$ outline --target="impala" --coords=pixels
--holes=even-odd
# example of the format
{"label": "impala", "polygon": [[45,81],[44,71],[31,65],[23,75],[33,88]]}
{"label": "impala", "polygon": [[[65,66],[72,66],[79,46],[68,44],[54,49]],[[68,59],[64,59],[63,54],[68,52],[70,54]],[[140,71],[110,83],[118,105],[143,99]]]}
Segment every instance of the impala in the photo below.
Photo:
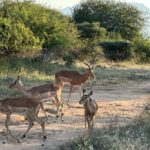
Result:
{"label": "impala", "polygon": [[[8,134],[9,134],[13,137],[14,137],[10,131],[9,127],[10,119],[11,115],[14,113],[25,113],[26,115],[27,120],[29,123],[28,127],[24,134],[22,138],[25,138],[26,136],[26,135],[33,126],[35,124],[32,122],[36,121],[40,124],[42,128],[43,140],[46,140],[45,127],[45,123],[37,116],[37,112],[39,108],[40,105],[41,104],[33,99],[25,97],[15,97],[13,98],[8,98],[1,100],[0,101],[0,112],[6,115],[5,125],[6,129],[6,139],[8,139]],[[17,140],[19,142],[20,142],[18,138]]]}
{"label": "impala", "polygon": [[81,97],[81,86],[89,77],[94,78],[94,74],[93,72],[94,64],[93,67],[90,67],[87,63],[83,63],[87,66],[88,66],[88,69],[83,73],[82,74],[77,71],[62,70],[58,71],[55,75],[55,80],[57,84],[58,81],[58,83],[60,82],[65,83],[69,83],[70,85],[70,89],[68,98],[67,105],[69,105],[69,102],[73,87],[76,85],[78,85],[80,94],[80,99]]}
{"label": "impala", "polygon": [[[42,101],[50,99],[52,97],[57,108],[57,114],[56,118],[59,118],[57,117],[61,116],[61,120],[64,121],[62,120],[63,112],[62,114],[63,102],[61,100],[61,96],[62,84],[60,82],[55,84],[54,83],[52,84],[47,84],[41,85],[34,87],[30,88],[32,89],[26,90],[24,87],[21,81],[19,76],[18,76],[15,82],[8,87],[11,88],[15,88],[19,90],[24,96],[31,98],[38,99],[36,100],[40,101],[41,108],[44,112],[46,116],[46,114],[44,108],[43,103]],[[61,112],[60,116],[59,113],[59,112]]]}
{"label": "impala", "polygon": [[84,108],[85,116],[85,126],[86,128],[86,123],[88,123],[88,130],[91,132],[93,128],[95,119],[95,115],[98,109],[98,106],[95,100],[91,98],[91,95],[93,95],[93,91],[92,91],[87,94],[85,92],[87,91],[83,90],[83,95],[80,100],[79,103],[79,104],[83,104]]}

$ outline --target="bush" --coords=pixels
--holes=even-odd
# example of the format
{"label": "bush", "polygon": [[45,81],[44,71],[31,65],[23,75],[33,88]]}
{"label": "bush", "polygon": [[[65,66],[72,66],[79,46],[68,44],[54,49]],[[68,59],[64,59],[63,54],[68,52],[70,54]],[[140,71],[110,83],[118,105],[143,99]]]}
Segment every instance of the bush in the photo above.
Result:
{"label": "bush", "polygon": [[100,129],[96,129],[90,137],[87,137],[83,136],[73,140],[74,141],[69,142],[59,148],[62,150],[107,150],[126,150],[124,149],[133,150],[148,150],[150,149],[150,145],[149,141],[150,137],[150,117],[148,113],[142,113],[140,117],[131,124],[121,127],[107,127]]}
{"label": "bush", "polygon": [[136,40],[133,42],[133,52],[134,58],[137,62],[142,63],[150,63],[150,40],[145,40],[143,39],[139,40],[140,39]]}
{"label": "bush", "polygon": [[104,54],[105,58],[115,61],[121,61],[129,59],[131,56],[131,46],[130,42],[124,41],[107,41],[105,42],[101,42],[100,44],[101,48],[102,46],[104,50]]}
{"label": "bush", "polygon": [[[8,51],[8,53],[13,53],[9,51],[18,52],[19,52],[23,49],[27,49],[32,52],[32,49],[34,52],[34,48],[40,47],[48,49],[51,53],[55,52],[56,56],[60,52],[59,49],[63,49],[66,51],[61,51],[60,56],[62,59],[62,55],[68,51],[73,48],[77,48],[80,44],[79,35],[77,30],[72,20],[68,17],[55,10],[48,8],[45,7],[39,4],[37,4],[31,1],[21,1],[23,2],[16,0],[3,0],[0,4],[1,30],[0,36],[1,40],[0,46],[3,51]],[[57,49],[57,51],[52,51],[52,49]]]}
{"label": "bush", "polygon": [[71,66],[75,63],[75,59],[76,59],[74,54],[70,53],[71,54],[68,54],[64,56],[63,57],[63,61],[64,61],[66,66],[70,67]]}
{"label": "bush", "polygon": [[30,53],[30,54],[35,52],[36,53],[40,50],[42,46],[42,42],[40,41],[38,37],[35,37],[32,31],[22,23],[13,23],[8,19],[0,18],[0,38],[1,36],[0,45],[0,55],[16,54],[21,53]]}
{"label": "bush", "polygon": [[104,28],[109,32],[118,32],[124,39],[131,40],[135,37],[136,37],[142,28],[144,24],[144,16],[142,12],[135,7],[134,7],[131,5],[130,4],[119,1],[111,0],[84,0],[78,5],[74,8],[73,13],[73,19],[74,19],[76,23],[91,22],[89,23],[95,22],[99,22],[103,28]]}
{"label": "bush", "polygon": [[84,23],[77,24],[77,27],[79,31],[82,38],[86,38],[90,39],[97,38],[99,39],[106,38],[106,36],[107,32],[105,28],[101,27],[99,22],[87,23],[89,22],[82,22]]}

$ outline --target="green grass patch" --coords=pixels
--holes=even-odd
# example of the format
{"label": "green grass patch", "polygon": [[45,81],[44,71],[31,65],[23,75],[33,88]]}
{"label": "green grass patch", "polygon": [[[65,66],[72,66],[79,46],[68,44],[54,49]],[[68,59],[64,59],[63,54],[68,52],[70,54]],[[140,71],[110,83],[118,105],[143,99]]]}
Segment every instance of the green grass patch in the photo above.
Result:
{"label": "green grass patch", "polygon": [[59,148],[62,150],[149,150],[150,148],[150,142],[149,144],[150,138],[150,116],[147,112],[143,112],[140,117],[135,120],[130,124],[126,126],[120,127],[113,127],[111,126],[99,129],[95,129],[93,133],[90,137],[86,136],[83,136],[73,140],[74,141],[69,142],[64,145],[63,145]]}
{"label": "green grass patch", "polygon": [[150,80],[150,70],[136,69],[127,69],[113,68],[109,68],[97,67],[95,71],[96,79],[99,80],[112,80],[112,79],[120,81],[145,81]]}

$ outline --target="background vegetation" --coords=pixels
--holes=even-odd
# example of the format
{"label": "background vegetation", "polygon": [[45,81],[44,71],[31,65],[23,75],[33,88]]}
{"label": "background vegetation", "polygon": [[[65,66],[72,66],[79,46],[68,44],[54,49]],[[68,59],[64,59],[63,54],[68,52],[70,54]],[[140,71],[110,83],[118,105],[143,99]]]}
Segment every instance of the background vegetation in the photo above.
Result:
{"label": "background vegetation", "polygon": [[66,16],[58,11],[27,0],[23,1],[2,0],[0,4],[0,56],[14,56],[32,57],[33,60],[38,61],[48,60],[55,61],[64,61],[67,65],[71,65],[78,61],[87,61],[96,63],[101,60],[120,61],[133,60],[137,63],[149,63],[149,52],[150,48],[149,39],[145,39],[142,37],[141,30],[144,24],[144,17],[143,12],[128,4],[120,2],[105,0],[88,0],[81,2],[81,4],[75,7],[73,11],[72,17]]}
{"label": "background vegetation", "polygon": [[[75,70],[76,68],[73,63],[86,61],[92,63],[96,63],[101,67],[100,62],[106,62],[116,66],[120,65],[125,66],[126,61],[130,61],[130,65],[134,63],[150,64],[150,40],[143,37],[141,30],[144,24],[144,17],[143,12],[128,4],[120,2],[104,0],[88,0],[84,1],[79,5],[74,8],[73,13],[71,17],[64,15],[58,11],[41,5],[28,0],[21,1],[15,0],[2,0],[0,4],[0,89],[2,98],[19,94],[14,90],[9,90],[8,86],[17,75],[21,75],[23,82],[26,86],[32,86],[38,84],[48,83],[54,80],[54,74],[57,70],[65,68],[64,64],[66,64],[68,68],[66,68]],[[137,120],[128,126],[122,127],[113,127],[96,130],[90,138],[82,137],[60,148],[63,149],[92,150],[95,149],[128,149],[145,150],[150,148],[149,141],[150,137],[149,132],[150,134],[150,120],[148,114],[143,114],[144,117]],[[149,80],[150,77],[146,71],[142,70],[139,74],[135,71],[127,70],[121,70],[98,68],[96,71],[97,80],[104,79],[114,79],[118,76],[121,82],[127,79],[136,80]]]}
{"label": "background vegetation", "polygon": [[127,126],[120,127],[114,126],[112,124],[108,127],[107,127],[100,129],[96,129],[90,137],[91,138],[84,136],[79,138],[75,140],[60,147],[61,150],[71,150],[69,149],[76,150],[126,150],[149,150],[150,146],[149,142],[148,142],[150,138],[150,122],[149,113],[145,112],[143,112],[139,118],[135,119],[132,123]]}

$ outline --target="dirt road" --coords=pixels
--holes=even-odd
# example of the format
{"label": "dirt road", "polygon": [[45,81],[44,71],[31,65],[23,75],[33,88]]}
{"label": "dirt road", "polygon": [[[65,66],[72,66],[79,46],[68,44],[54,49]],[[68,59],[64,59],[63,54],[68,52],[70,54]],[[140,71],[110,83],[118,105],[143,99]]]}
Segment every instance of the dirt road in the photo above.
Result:
{"label": "dirt road", "polygon": [[[123,82],[118,84],[111,82],[113,83],[106,84],[105,82],[97,84],[91,87],[86,85],[86,89],[93,89],[94,93],[93,97],[98,101],[99,109],[96,118],[96,122],[95,126],[98,128],[109,125],[113,123],[116,123],[121,125],[129,122],[139,114],[143,109],[144,104],[149,97],[150,89],[150,82],[144,81],[146,82],[138,82],[133,81],[129,82]],[[64,122],[59,121],[53,124],[54,119],[51,114],[47,111],[47,113],[49,116],[49,123],[46,124],[47,141],[44,147],[41,146],[41,127],[37,124],[32,128],[28,135],[26,139],[23,140],[21,144],[17,144],[11,137],[7,144],[2,144],[4,137],[4,119],[5,119],[4,115],[0,115],[0,150],[30,150],[28,149],[37,150],[42,150],[40,149],[49,150],[55,150],[59,149],[59,145],[63,144],[68,141],[73,139],[80,135],[84,134],[86,131],[84,127],[83,108],[82,106],[78,104],[79,94],[76,90],[71,96],[70,107],[64,106]],[[27,123],[24,118],[14,114],[11,124],[11,129],[16,136],[21,137],[21,136],[27,127]],[[66,102],[67,97],[68,93],[65,89],[62,95],[64,102]],[[46,109],[47,110],[51,109],[56,107],[53,107],[48,101],[45,105]],[[40,112],[40,116],[43,116],[42,112]]]}

